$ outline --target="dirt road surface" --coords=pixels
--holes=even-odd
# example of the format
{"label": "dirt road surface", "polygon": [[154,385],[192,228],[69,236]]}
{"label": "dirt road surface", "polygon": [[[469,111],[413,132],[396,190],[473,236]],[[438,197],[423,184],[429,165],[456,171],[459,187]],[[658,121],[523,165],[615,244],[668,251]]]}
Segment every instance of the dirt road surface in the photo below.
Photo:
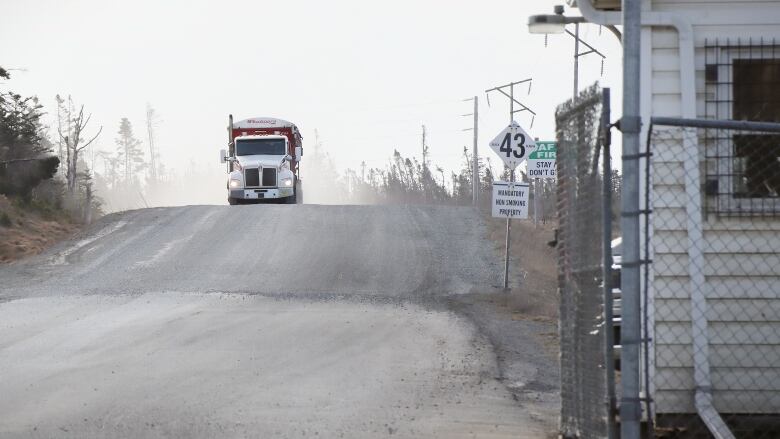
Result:
{"label": "dirt road surface", "polygon": [[553,358],[533,340],[533,328],[515,338],[496,316],[452,306],[452,298],[476,297],[500,284],[501,268],[477,213],[469,208],[365,206],[198,206],[139,210],[108,216],[74,239],[24,262],[0,267],[0,437],[147,437],[174,438],[227,437],[547,437],[554,428]]}

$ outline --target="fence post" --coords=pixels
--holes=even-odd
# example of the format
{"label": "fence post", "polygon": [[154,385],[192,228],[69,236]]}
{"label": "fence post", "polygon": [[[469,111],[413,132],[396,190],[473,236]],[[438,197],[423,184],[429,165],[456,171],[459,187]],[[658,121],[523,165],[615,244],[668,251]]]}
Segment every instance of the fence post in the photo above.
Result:
{"label": "fence post", "polygon": [[613,304],[612,265],[613,261],[611,245],[612,237],[612,204],[611,157],[611,128],[610,89],[605,87],[602,91],[602,108],[600,134],[602,135],[603,155],[603,182],[602,190],[603,194],[602,217],[603,250],[602,270],[604,301],[604,311],[605,331],[604,344],[606,380],[607,431],[607,439],[615,438],[615,399],[614,366],[615,362],[614,351]]}
{"label": "fence post", "polygon": [[622,0],[623,34],[623,115],[620,122],[620,129],[623,134],[623,150],[622,155],[623,183],[621,187],[621,222],[622,244],[621,290],[622,294],[621,353],[621,384],[622,388],[620,405],[621,439],[638,439],[640,435],[641,407],[640,401],[639,348],[641,335],[640,320],[640,272],[639,193],[639,164],[641,119],[640,114],[640,53],[641,31],[641,2],[637,0]]}

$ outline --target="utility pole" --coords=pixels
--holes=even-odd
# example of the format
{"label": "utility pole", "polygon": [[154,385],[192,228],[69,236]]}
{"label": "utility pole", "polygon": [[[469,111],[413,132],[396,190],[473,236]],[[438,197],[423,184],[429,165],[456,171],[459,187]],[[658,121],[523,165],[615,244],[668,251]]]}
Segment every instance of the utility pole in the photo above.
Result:
{"label": "utility pole", "polygon": [[426,142],[427,133],[425,125],[422,125],[422,161],[421,180],[420,182],[424,198],[426,202],[431,202],[432,192],[430,186],[431,178],[431,174],[428,168],[427,160],[428,152],[428,146]]}
{"label": "utility pole", "polygon": [[365,161],[362,161],[361,164],[361,180],[364,184],[365,182],[365,173],[366,165]]}
{"label": "utility pole", "polygon": [[[514,82],[500,86],[485,90],[488,106],[490,106],[489,93],[493,91],[498,91],[508,98],[510,98],[510,125],[514,114],[520,112],[527,111],[532,114],[531,128],[533,125],[536,113],[518,100],[514,98],[514,86],[524,83],[529,83],[528,94],[530,94],[532,78],[528,78],[521,81]],[[514,111],[514,104],[518,105],[520,109]],[[503,89],[510,88],[510,93],[508,93]]]}
{"label": "utility pole", "polygon": [[579,44],[580,40],[579,35],[579,23],[575,23],[575,29],[574,42],[575,46],[574,53],[574,72],[573,97],[576,98],[578,91],[579,61],[578,63],[579,55]]}
{"label": "utility pole", "polygon": [[473,127],[462,130],[464,131],[473,131],[473,139],[472,182],[472,202],[474,207],[478,207],[480,187],[479,180],[478,149],[478,96],[471,98],[464,99],[464,101],[473,100],[474,108],[472,113],[465,114],[462,116],[473,116]]}
{"label": "utility pole", "polygon": [[[575,21],[575,32],[573,33],[566,29],[566,33],[573,37],[575,41],[574,56],[574,68],[573,91],[573,97],[576,98],[578,94],[579,59],[581,57],[593,53],[598,54],[601,58],[601,69],[603,74],[605,55],[584,41],[579,36],[579,31],[580,23]],[[580,52],[580,44],[584,45],[588,50],[584,52]]]}
{"label": "utility pole", "polygon": [[[532,114],[532,118],[531,127],[536,113],[519,101],[514,98],[514,86],[520,84],[527,82],[529,86],[528,93],[530,94],[531,80],[533,79],[530,78],[515,82],[485,90],[489,106],[489,93],[493,91],[498,91],[510,99],[509,121],[509,125],[512,126],[514,115],[516,113],[527,111]],[[511,225],[510,218],[507,218],[506,223],[505,257],[504,272],[504,289],[508,290],[509,257],[510,243]],[[514,169],[511,169],[509,186],[510,190],[514,189],[515,174]],[[515,110],[514,108],[515,103],[519,105],[521,109]],[[509,94],[503,89],[509,88]]]}
{"label": "utility pole", "polygon": [[473,131],[473,183],[474,187],[473,194],[473,200],[475,207],[478,207],[480,188],[478,145],[478,100],[477,96],[474,96],[474,108]]}
{"label": "utility pole", "polygon": [[427,169],[427,157],[428,147],[426,143],[426,126],[422,124],[422,161],[423,173],[425,173],[425,169]]}
{"label": "utility pole", "polygon": [[[580,24],[587,23],[586,19],[581,16],[573,16],[575,17],[564,16],[564,8],[561,4],[554,7],[555,15],[536,15],[529,17],[529,32],[538,34],[545,33],[545,48],[547,45],[547,32],[552,31],[554,33],[566,33],[574,38],[574,74],[573,95],[576,99],[578,92],[578,78],[579,68],[578,61],[579,57],[587,55],[591,53],[595,53],[601,57],[601,71],[603,75],[605,55],[581,39],[579,31]],[[614,27],[610,25],[606,27],[620,39],[622,34]],[[575,24],[575,33],[573,33],[564,27],[569,24]],[[580,53],[580,44],[585,46],[590,50]],[[551,26],[557,28],[552,30]],[[560,25],[560,30],[557,29]]]}

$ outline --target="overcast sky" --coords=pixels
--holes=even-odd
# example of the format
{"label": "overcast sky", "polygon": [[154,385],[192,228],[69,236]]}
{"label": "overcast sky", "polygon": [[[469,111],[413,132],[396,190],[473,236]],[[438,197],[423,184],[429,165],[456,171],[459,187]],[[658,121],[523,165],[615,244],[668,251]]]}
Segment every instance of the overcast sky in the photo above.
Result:
{"label": "overcast sky", "polygon": [[[471,147],[470,118],[459,115],[472,112],[472,104],[461,99],[476,95],[480,98],[480,155],[500,163],[486,145],[508,122],[508,99],[491,94],[489,108],[483,90],[512,81],[533,78],[530,96],[526,85],[518,88],[516,96],[538,114],[532,128],[530,113],[519,113],[515,120],[540,139],[554,139],[554,106],[571,97],[573,72],[573,37],[552,34],[545,48],[544,36],[527,33],[527,16],[551,12],[555,1],[395,1],[220,1],[0,0],[0,66],[13,69],[12,80],[0,84],[0,88],[38,97],[52,114],[55,94],[70,95],[93,113],[94,128],[105,126],[98,146],[113,151],[120,118],[128,116],[143,141],[145,106],[149,102],[160,115],[157,144],[167,167],[181,169],[191,163],[222,170],[217,153],[226,143],[227,114],[240,119],[256,116],[275,116],[295,122],[303,131],[305,148],[313,145],[315,128],[339,168],[357,168],[363,159],[371,167],[383,167],[395,147],[404,155],[420,156],[421,124],[427,125],[432,162],[450,169],[459,166],[463,145]],[[613,114],[619,115],[620,47],[613,35],[595,25],[584,25],[581,37],[607,55],[602,77],[600,57],[592,54],[581,58],[580,81],[582,88],[597,80],[613,88]],[[579,15],[578,9],[567,10],[567,14]]]}

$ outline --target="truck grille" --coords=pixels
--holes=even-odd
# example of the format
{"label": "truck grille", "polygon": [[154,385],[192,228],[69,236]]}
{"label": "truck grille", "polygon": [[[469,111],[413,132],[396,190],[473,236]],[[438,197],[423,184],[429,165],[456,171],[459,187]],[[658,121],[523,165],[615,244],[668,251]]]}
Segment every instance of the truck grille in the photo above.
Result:
{"label": "truck grille", "polygon": [[262,186],[266,187],[275,186],[277,185],[277,170],[274,168],[264,168],[262,176]]}
{"label": "truck grille", "polygon": [[244,170],[245,186],[248,187],[258,187],[260,184],[259,169],[255,168],[254,168]]}

